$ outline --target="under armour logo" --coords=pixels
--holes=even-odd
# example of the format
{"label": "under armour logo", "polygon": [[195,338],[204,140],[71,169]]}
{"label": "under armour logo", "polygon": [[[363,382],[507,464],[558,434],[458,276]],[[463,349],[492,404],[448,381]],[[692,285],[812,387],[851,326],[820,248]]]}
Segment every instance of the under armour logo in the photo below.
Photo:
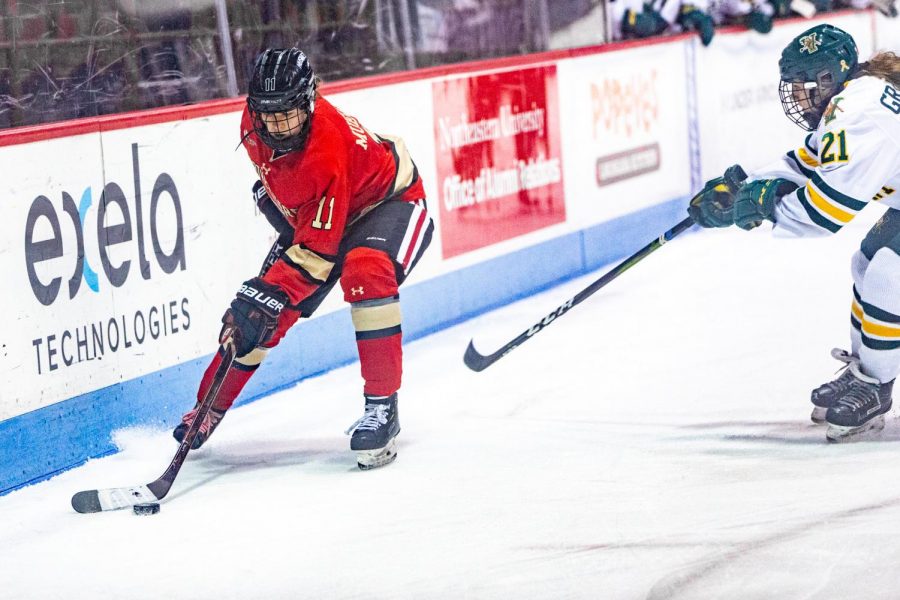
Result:
{"label": "under armour logo", "polygon": [[841,70],[842,72],[851,70],[850,69],[845,60],[841,60],[840,62]]}
{"label": "under armour logo", "polygon": [[801,53],[806,52],[810,54],[817,52],[822,42],[822,38],[817,38],[816,32],[799,39],[800,48],[799,52]]}
{"label": "under armour logo", "polygon": [[263,175],[266,176],[271,172],[271,168],[268,164],[264,164],[260,166],[260,170]]}
{"label": "under armour logo", "polygon": [[364,290],[363,286],[359,286],[358,288],[351,288],[351,295],[355,296],[358,295],[362,295],[364,294]]}

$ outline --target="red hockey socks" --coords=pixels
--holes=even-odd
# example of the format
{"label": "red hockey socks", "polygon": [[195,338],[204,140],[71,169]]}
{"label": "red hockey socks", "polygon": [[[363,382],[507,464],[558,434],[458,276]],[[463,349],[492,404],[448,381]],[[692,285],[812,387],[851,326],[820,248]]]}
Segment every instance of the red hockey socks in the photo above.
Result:
{"label": "red hockey socks", "polygon": [[397,282],[394,263],[384,252],[363,247],[352,249],[345,257],[341,281],[345,300],[351,304],[351,314],[355,329],[362,376],[365,382],[364,394],[377,396],[389,396],[399,389],[402,375],[401,316]]}

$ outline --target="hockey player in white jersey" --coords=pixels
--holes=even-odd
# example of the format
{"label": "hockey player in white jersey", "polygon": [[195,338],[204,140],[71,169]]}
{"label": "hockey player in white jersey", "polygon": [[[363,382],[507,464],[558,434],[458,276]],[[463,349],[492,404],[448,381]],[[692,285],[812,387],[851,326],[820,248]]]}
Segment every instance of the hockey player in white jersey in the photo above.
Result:
{"label": "hockey player in white jersey", "polygon": [[798,36],[784,49],[780,61],[780,98],[787,117],[810,133],[799,148],[789,151],[779,161],[751,173],[746,182],[733,196],[720,178],[711,181],[692,199],[689,214],[703,227],[725,227],[734,224],[749,230],[767,220],[772,222],[775,235],[800,236],[828,235],[837,231],[874,200],[890,207],[865,237],[852,259],[851,350],[833,350],[833,356],[844,363],[842,375],[812,391],[813,422],[827,424],[828,441],[847,441],[866,431],[881,430],[892,403],[891,390],[900,368],[900,192],[900,57],[890,52],[878,53],[867,62],[859,63],[856,44],[849,34],[831,25],[817,25]]}

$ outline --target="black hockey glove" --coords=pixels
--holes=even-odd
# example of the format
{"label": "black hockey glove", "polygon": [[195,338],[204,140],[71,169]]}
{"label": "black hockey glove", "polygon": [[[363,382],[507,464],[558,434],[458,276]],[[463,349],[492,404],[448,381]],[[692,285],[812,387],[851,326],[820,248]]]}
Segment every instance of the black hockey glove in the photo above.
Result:
{"label": "black hockey glove", "polygon": [[288,302],[288,297],[278,286],[268,283],[257,277],[244,282],[222,319],[223,324],[222,337],[227,337],[229,331],[233,338],[236,357],[243,357],[271,339],[277,326],[278,317]]}
{"label": "black hockey glove", "polygon": [[734,203],[733,215],[735,224],[744,229],[749,230],[759,226],[764,219],[772,219],[778,199],[787,194],[797,189],[798,185],[786,179],[777,178],[771,179],[755,180],[744,185],[736,195]]}
{"label": "black hockey glove", "polygon": [[688,208],[688,213],[699,226],[706,228],[723,228],[734,224],[733,206],[734,202],[734,197],[747,175],[739,165],[733,165],[727,169],[723,176],[708,181],[705,185],[692,199]]}

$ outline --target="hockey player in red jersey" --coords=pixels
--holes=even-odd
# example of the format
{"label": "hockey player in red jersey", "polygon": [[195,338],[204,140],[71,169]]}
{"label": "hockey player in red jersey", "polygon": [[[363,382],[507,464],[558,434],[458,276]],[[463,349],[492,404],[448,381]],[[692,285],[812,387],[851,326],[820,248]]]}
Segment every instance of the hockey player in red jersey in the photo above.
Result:
{"label": "hockey player in red jersey", "polygon": [[[304,53],[297,48],[265,50],[255,63],[241,125],[242,142],[260,177],[253,191],[257,206],[280,234],[259,275],[244,282],[223,318],[223,336],[231,335],[237,356],[192,447],[197,448],[208,439],[268,351],[275,347],[298,318],[310,316],[338,281],[346,301],[350,303],[364,386],[364,415],[352,426],[351,449],[355,451],[361,470],[389,464],[396,456],[396,437],[400,429],[396,402],[402,372],[401,319],[398,289],[430,244],[434,225],[426,212],[424,189],[416,168],[402,140],[370,132],[353,117],[342,113],[317,92],[318,81]],[[197,396],[202,399],[225,352],[221,346],[201,381]],[[196,413],[196,405],[174,431],[174,437],[181,442]]]}

